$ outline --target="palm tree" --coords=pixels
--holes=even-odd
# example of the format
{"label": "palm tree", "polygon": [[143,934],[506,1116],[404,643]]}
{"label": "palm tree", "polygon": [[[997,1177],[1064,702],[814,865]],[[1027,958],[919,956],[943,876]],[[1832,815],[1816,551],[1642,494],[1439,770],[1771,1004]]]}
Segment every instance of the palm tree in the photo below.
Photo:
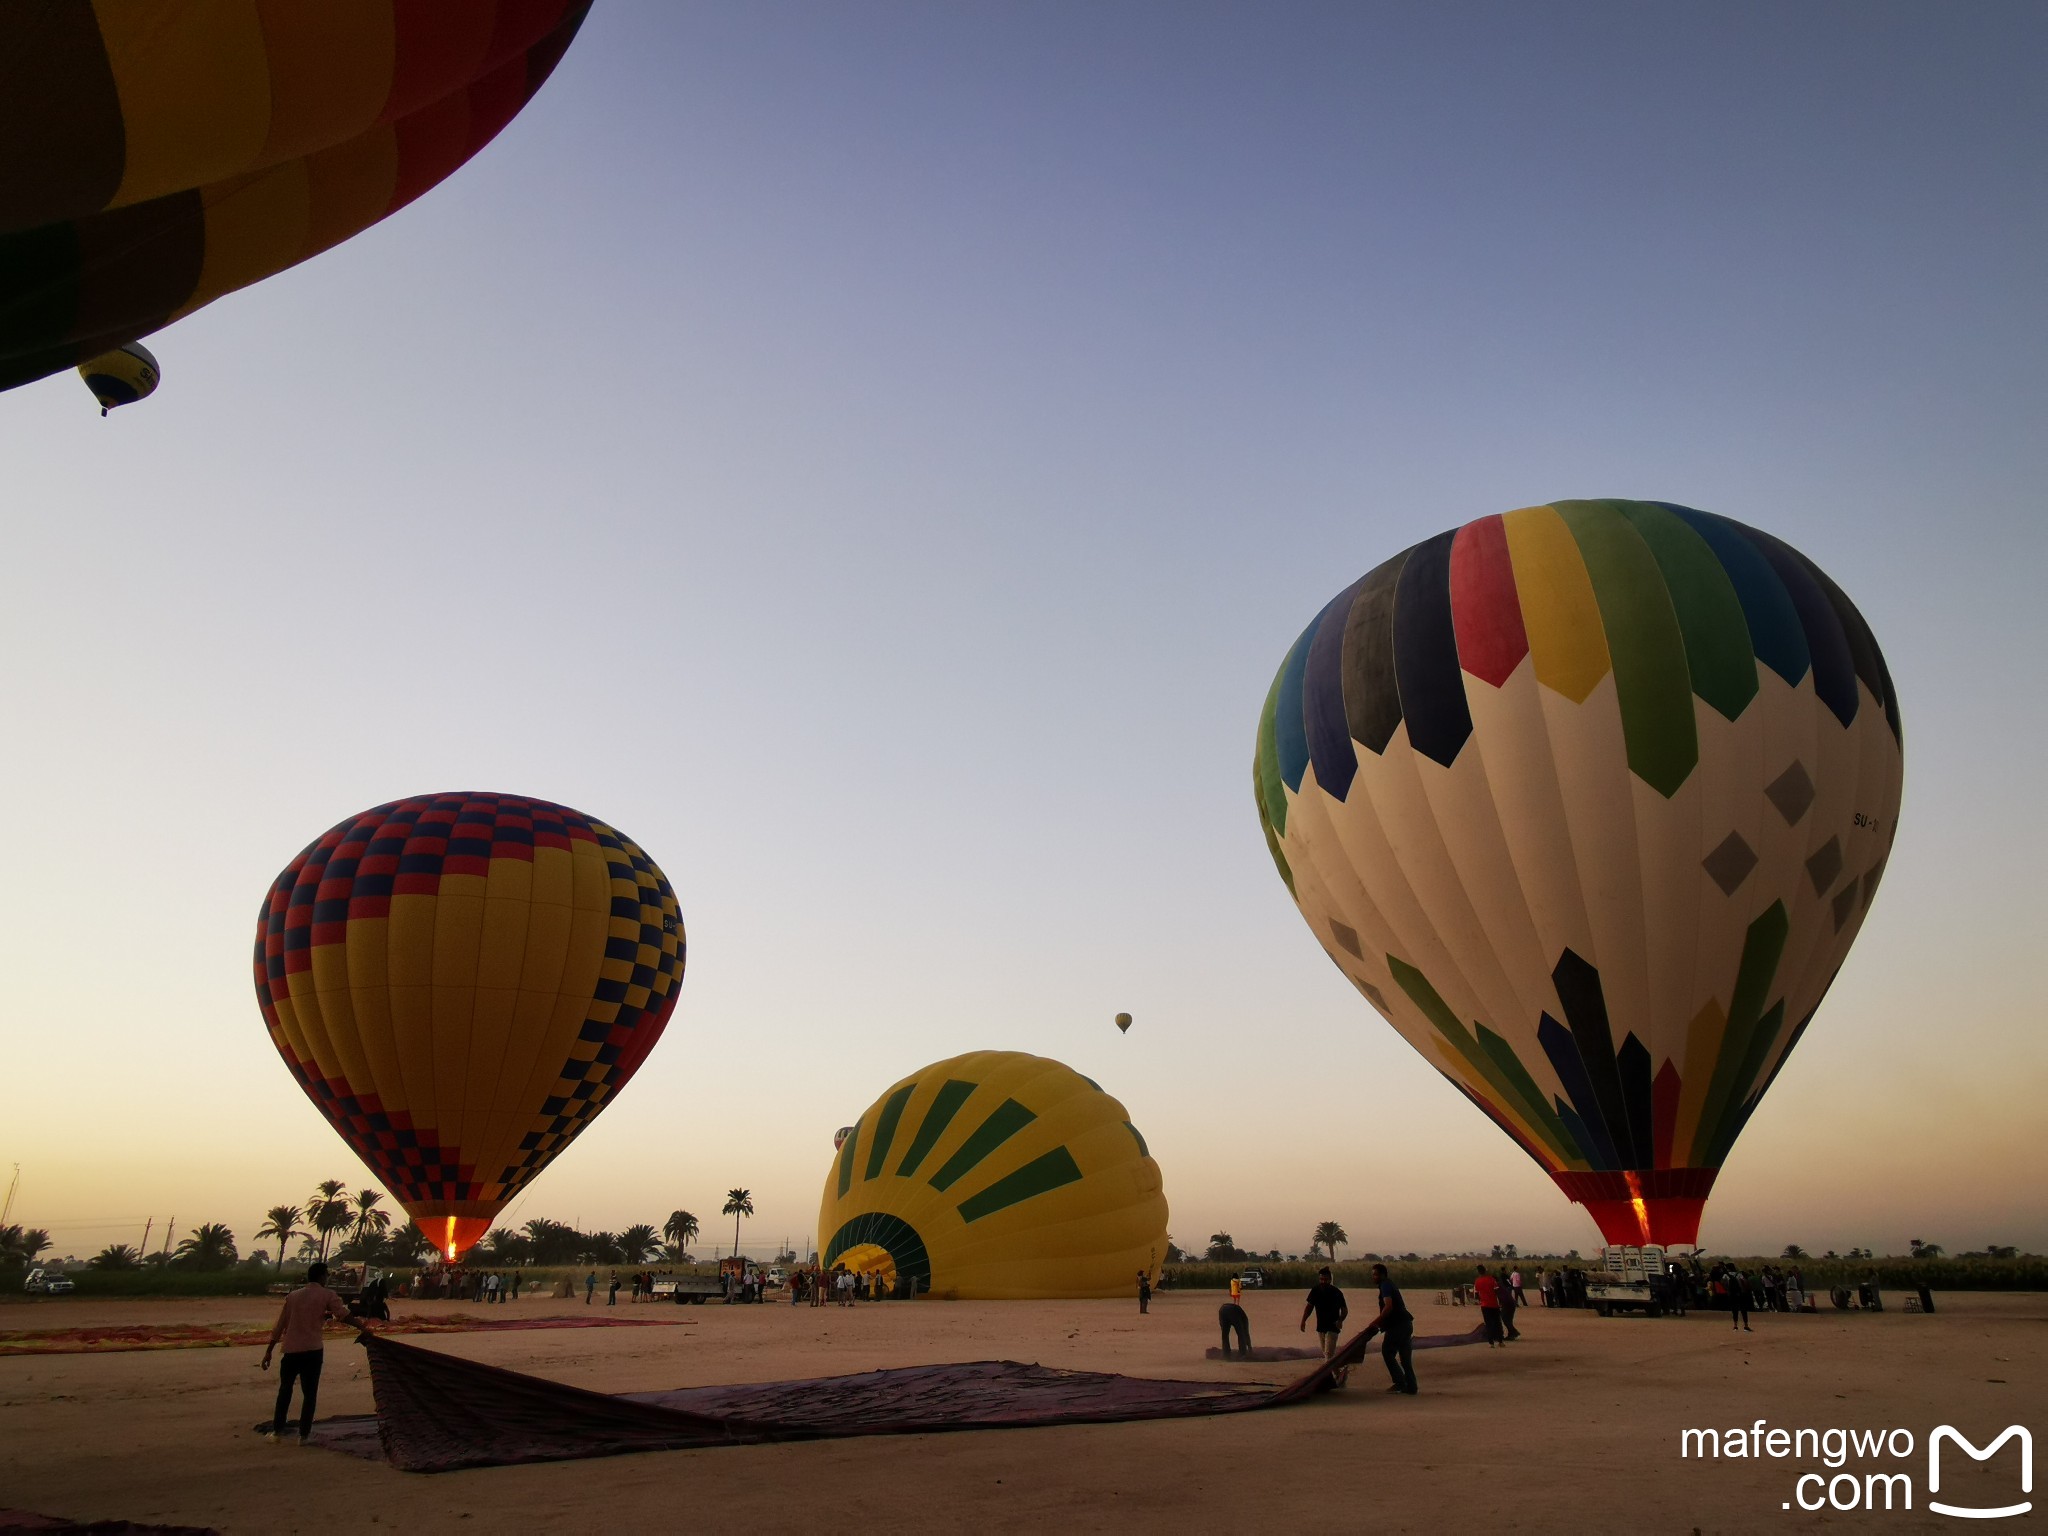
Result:
{"label": "palm tree", "polygon": [[672,1212],[662,1230],[663,1235],[675,1249],[675,1257],[680,1261],[686,1259],[688,1245],[698,1237],[700,1230],[698,1219],[686,1210],[677,1210]]}
{"label": "palm tree", "polygon": [[735,1257],[739,1257],[739,1239],[741,1219],[755,1214],[750,1191],[744,1188],[729,1189],[721,1214],[732,1215],[735,1220]]}
{"label": "palm tree", "polygon": [[134,1248],[128,1245],[110,1244],[88,1262],[91,1268],[103,1270],[131,1270],[139,1267],[139,1256]]}
{"label": "palm tree", "polygon": [[349,1225],[351,1217],[349,1204],[342,1198],[345,1188],[343,1181],[330,1179],[321,1182],[306,1204],[305,1215],[318,1237],[318,1258],[324,1261],[333,1235]]}
{"label": "palm tree", "polygon": [[391,1215],[379,1208],[384,1196],[377,1190],[365,1188],[358,1192],[347,1209],[351,1240],[366,1249],[391,1229]]}
{"label": "palm tree", "polygon": [[657,1245],[657,1232],[651,1224],[636,1224],[625,1229],[618,1234],[617,1242],[625,1263],[635,1265],[642,1263]]}
{"label": "palm tree", "polygon": [[204,1223],[194,1229],[188,1237],[180,1241],[175,1252],[174,1262],[182,1267],[198,1270],[217,1270],[229,1268],[236,1262],[238,1255],[234,1234],[222,1223]]}
{"label": "palm tree", "polygon": [[1799,1245],[1795,1243],[1786,1245],[1781,1255],[1783,1260],[1798,1261],[1808,1259],[1810,1255]]}
{"label": "palm tree", "polygon": [[271,1207],[266,1213],[266,1224],[254,1234],[259,1241],[274,1239],[278,1245],[278,1264],[281,1269],[285,1259],[285,1246],[298,1233],[302,1212],[296,1205],[285,1204]]}
{"label": "palm tree", "polygon": [[51,1239],[45,1229],[26,1229],[18,1225],[0,1226],[0,1263],[31,1265],[40,1253],[51,1246]]}
{"label": "palm tree", "polygon": [[1325,1220],[1315,1228],[1310,1245],[1312,1252],[1319,1247],[1325,1248],[1332,1263],[1336,1261],[1336,1245],[1349,1243],[1348,1234],[1337,1221]]}

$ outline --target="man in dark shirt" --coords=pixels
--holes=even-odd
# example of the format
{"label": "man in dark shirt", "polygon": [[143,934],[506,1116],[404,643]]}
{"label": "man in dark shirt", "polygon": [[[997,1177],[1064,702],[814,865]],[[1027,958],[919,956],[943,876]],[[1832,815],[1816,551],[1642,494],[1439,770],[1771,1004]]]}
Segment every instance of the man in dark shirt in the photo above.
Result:
{"label": "man in dark shirt", "polygon": [[[1324,1358],[1329,1360],[1337,1351],[1343,1322],[1348,1313],[1348,1307],[1342,1290],[1332,1284],[1329,1266],[1318,1269],[1318,1281],[1308,1292],[1298,1331],[1305,1331],[1309,1317],[1313,1314],[1316,1320],[1319,1344]],[[1337,1381],[1340,1386],[1348,1375],[1348,1371],[1339,1374]]]}
{"label": "man in dark shirt", "polygon": [[1222,1352],[1225,1358],[1231,1358],[1233,1332],[1235,1335],[1238,1351],[1248,1358],[1252,1347],[1249,1331],[1247,1314],[1239,1303],[1230,1300],[1219,1307],[1218,1318],[1221,1331]]}
{"label": "man in dark shirt", "polygon": [[1376,1330],[1383,1336],[1382,1356],[1392,1379],[1391,1392],[1415,1395],[1418,1389],[1412,1363],[1413,1318],[1406,1308],[1400,1290],[1391,1283],[1385,1264],[1374,1264],[1371,1274],[1378,1287],[1379,1313],[1365,1331],[1365,1338],[1370,1339]]}

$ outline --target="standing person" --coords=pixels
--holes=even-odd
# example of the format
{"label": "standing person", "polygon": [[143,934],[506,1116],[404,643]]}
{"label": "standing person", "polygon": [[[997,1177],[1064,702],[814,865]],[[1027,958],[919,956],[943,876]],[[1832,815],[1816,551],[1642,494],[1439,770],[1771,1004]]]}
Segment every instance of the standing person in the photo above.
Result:
{"label": "standing person", "polygon": [[1375,1263],[1371,1272],[1378,1289],[1379,1312],[1365,1330],[1364,1338],[1369,1340],[1377,1330],[1383,1337],[1381,1353],[1392,1381],[1388,1391],[1416,1396],[1418,1388],[1412,1365],[1413,1318],[1406,1308],[1400,1290],[1392,1284],[1385,1264]]}
{"label": "standing person", "polygon": [[1512,1282],[1511,1277],[1503,1277],[1499,1284],[1499,1292],[1501,1304],[1501,1321],[1506,1340],[1520,1339],[1520,1333],[1513,1320],[1518,1306],[1518,1289]]}
{"label": "standing person", "polygon": [[1152,1291],[1149,1276],[1146,1271],[1140,1270],[1137,1275],[1138,1309],[1141,1315],[1147,1314]]}
{"label": "standing person", "polygon": [[1749,1323],[1751,1300],[1749,1279],[1739,1268],[1731,1266],[1726,1279],[1731,1317],[1731,1332],[1738,1326],[1744,1331],[1752,1331]]}
{"label": "standing person", "polygon": [[1486,1265],[1479,1264],[1474,1287],[1482,1313],[1485,1335],[1490,1348],[1501,1347],[1504,1343],[1501,1315],[1499,1282],[1490,1274]]}
{"label": "standing person", "polygon": [[617,1296],[621,1287],[621,1283],[615,1271],[609,1271],[608,1276],[608,1307],[615,1307],[617,1303]]}
{"label": "standing person", "polygon": [[518,1301],[523,1277],[521,1271],[515,1270],[512,1275],[511,1286],[511,1299]]}
{"label": "standing person", "polygon": [[586,1306],[590,1306],[597,1280],[594,1269],[587,1273],[585,1282]]}
{"label": "standing person", "polygon": [[[1308,1292],[1298,1331],[1305,1331],[1309,1317],[1313,1314],[1316,1320],[1318,1340],[1323,1358],[1327,1361],[1336,1354],[1343,1322],[1349,1311],[1343,1291],[1332,1283],[1330,1267],[1324,1266],[1317,1271],[1318,1279]],[[1349,1371],[1340,1373],[1337,1379],[1341,1386]]]}
{"label": "standing person", "polygon": [[259,1365],[267,1371],[281,1341],[283,1350],[272,1426],[264,1438],[274,1444],[284,1434],[292,1389],[296,1381],[301,1391],[298,1444],[306,1445],[313,1425],[319,1381],[324,1361],[323,1325],[328,1316],[343,1322],[351,1321],[344,1299],[326,1287],[327,1265],[315,1262],[306,1272],[306,1283],[287,1295]]}
{"label": "standing person", "polygon": [[1548,1273],[1545,1268],[1539,1267],[1536,1273],[1536,1282],[1538,1287],[1540,1303],[1546,1307],[1551,1305],[1548,1283]]}
{"label": "standing person", "polygon": [[1510,1272],[1508,1279],[1509,1287],[1517,1306],[1526,1305],[1526,1299],[1521,1272],[1518,1267]]}

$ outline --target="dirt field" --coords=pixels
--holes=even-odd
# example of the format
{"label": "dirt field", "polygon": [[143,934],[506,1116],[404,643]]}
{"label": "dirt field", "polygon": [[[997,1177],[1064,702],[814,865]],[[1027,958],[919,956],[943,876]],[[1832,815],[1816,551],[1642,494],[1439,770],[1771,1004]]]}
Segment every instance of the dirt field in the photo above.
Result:
{"label": "dirt field", "polygon": [[[1749,1335],[1714,1317],[1601,1320],[1584,1311],[1522,1310],[1523,1340],[1502,1352],[1473,1347],[1419,1354],[1420,1397],[1387,1396],[1376,1359],[1342,1392],[1290,1409],[1209,1419],[712,1449],[420,1476],[318,1450],[266,1445],[249,1427],[267,1414],[275,1383],[248,1347],[0,1359],[0,1505],[59,1514],[214,1526],[225,1532],[445,1527],[464,1518],[507,1530],[572,1531],[723,1521],[762,1531],[881,1522],[928,1529],[1255,1530],[1371,1525],[1384,1529],[1742,1531],[1769,1524],[1954,1530],[1954,1521],[1927,1511],[1927,1434],[1947,1422],[1982,1444],[2013,1422],[2048,1432],[2048,1296],[1944,1294],[1938,1315],[1867,1314],[1759,1315]],[[1293,1367],[1207,1363],[1218,1294],[1161,1295],[1146,1318],[1129,1303],[882,1304],[852,1309],[621,1306],[624,1314],[674,1319],[675,1327],[415,1337],[411,1342],[605,1391],[814,1376],[936,1361],[1002,1358],[1144,1375],[1252,1381],[1286,1380]],[[1910,1429],[1914,1451],[1898,1460],[1680,1459],[1681,1429],[1748,1427],[1760,1417],[1772,1428]],[[0,1329],[267,1319],[270,1304],[247,1301],[50,1301],[0,1306]],[[1906,1473],[1912,1480],[1913,1513],[1785,1512],[1801,1473]],[[1949,1454],[1937,1498],[1959,1504],[2006,1505],[2022,1497],[2011,1446],[1984,1467]],[[367,1413],[373,1405],[359,1352],[339,1334],[330,1338],[321,1414]],[[1297,1295],[1249,1295],[1255,1344],[1296,1343]],[[1477,1315],[1410,1295],[1424,1335],[1468,1328]],[[528,1299],[491,1315],[587,1314],[580,1303]],[[402,1311],[478,1310],[459,1303],[398,1303]]]}

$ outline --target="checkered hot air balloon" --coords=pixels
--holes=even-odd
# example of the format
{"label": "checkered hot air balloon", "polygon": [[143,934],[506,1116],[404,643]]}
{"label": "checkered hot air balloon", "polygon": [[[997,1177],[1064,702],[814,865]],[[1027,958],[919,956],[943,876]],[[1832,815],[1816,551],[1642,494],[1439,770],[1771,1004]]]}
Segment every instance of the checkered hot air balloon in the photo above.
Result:
{"label": "checkered hot air balloon", "polygon": [[273,275],[355,235],[434,187],[489,143],[545,82],[581,25],[589,0],[321,0],[317,3],[61,2],[0,6],[0,273],[0,390],[107,355],[228,293]]}
{"label": "checkered hot air balloon", "polygon": [[1806,557],[1774,537],[1722,517],[1666,503],[1572,500],[1484,518],[1416,545],[1362,577],[1328,604],[1288,652],[1264,705],[1255,754],[1255,795],[1270,849],[1303,915],[1333,961],[1386,1020],[1593,1214],[1609,1242],[1696,1243],[1703,1204],[1732,1145],[1813,1016],[1856,936],[1892,849],[1903,783],[1900,714],[1890,675],[1871,630],[1845,594]]}
{"label": "checkered hot air balloon", "polygon": [[594,1118],[640,1067],[673,1013],[685,963],[685,936],[675,896],[664,874],[634,842],[601,822],[547,801],[494,793],[450,793],[396,801],[345,820],[309,846],[276,879],[260,913],[254,956],[255,989],[272,1040],[295,1079],[382,1183],[453,1261],[483,1235],[494,1217]]}

